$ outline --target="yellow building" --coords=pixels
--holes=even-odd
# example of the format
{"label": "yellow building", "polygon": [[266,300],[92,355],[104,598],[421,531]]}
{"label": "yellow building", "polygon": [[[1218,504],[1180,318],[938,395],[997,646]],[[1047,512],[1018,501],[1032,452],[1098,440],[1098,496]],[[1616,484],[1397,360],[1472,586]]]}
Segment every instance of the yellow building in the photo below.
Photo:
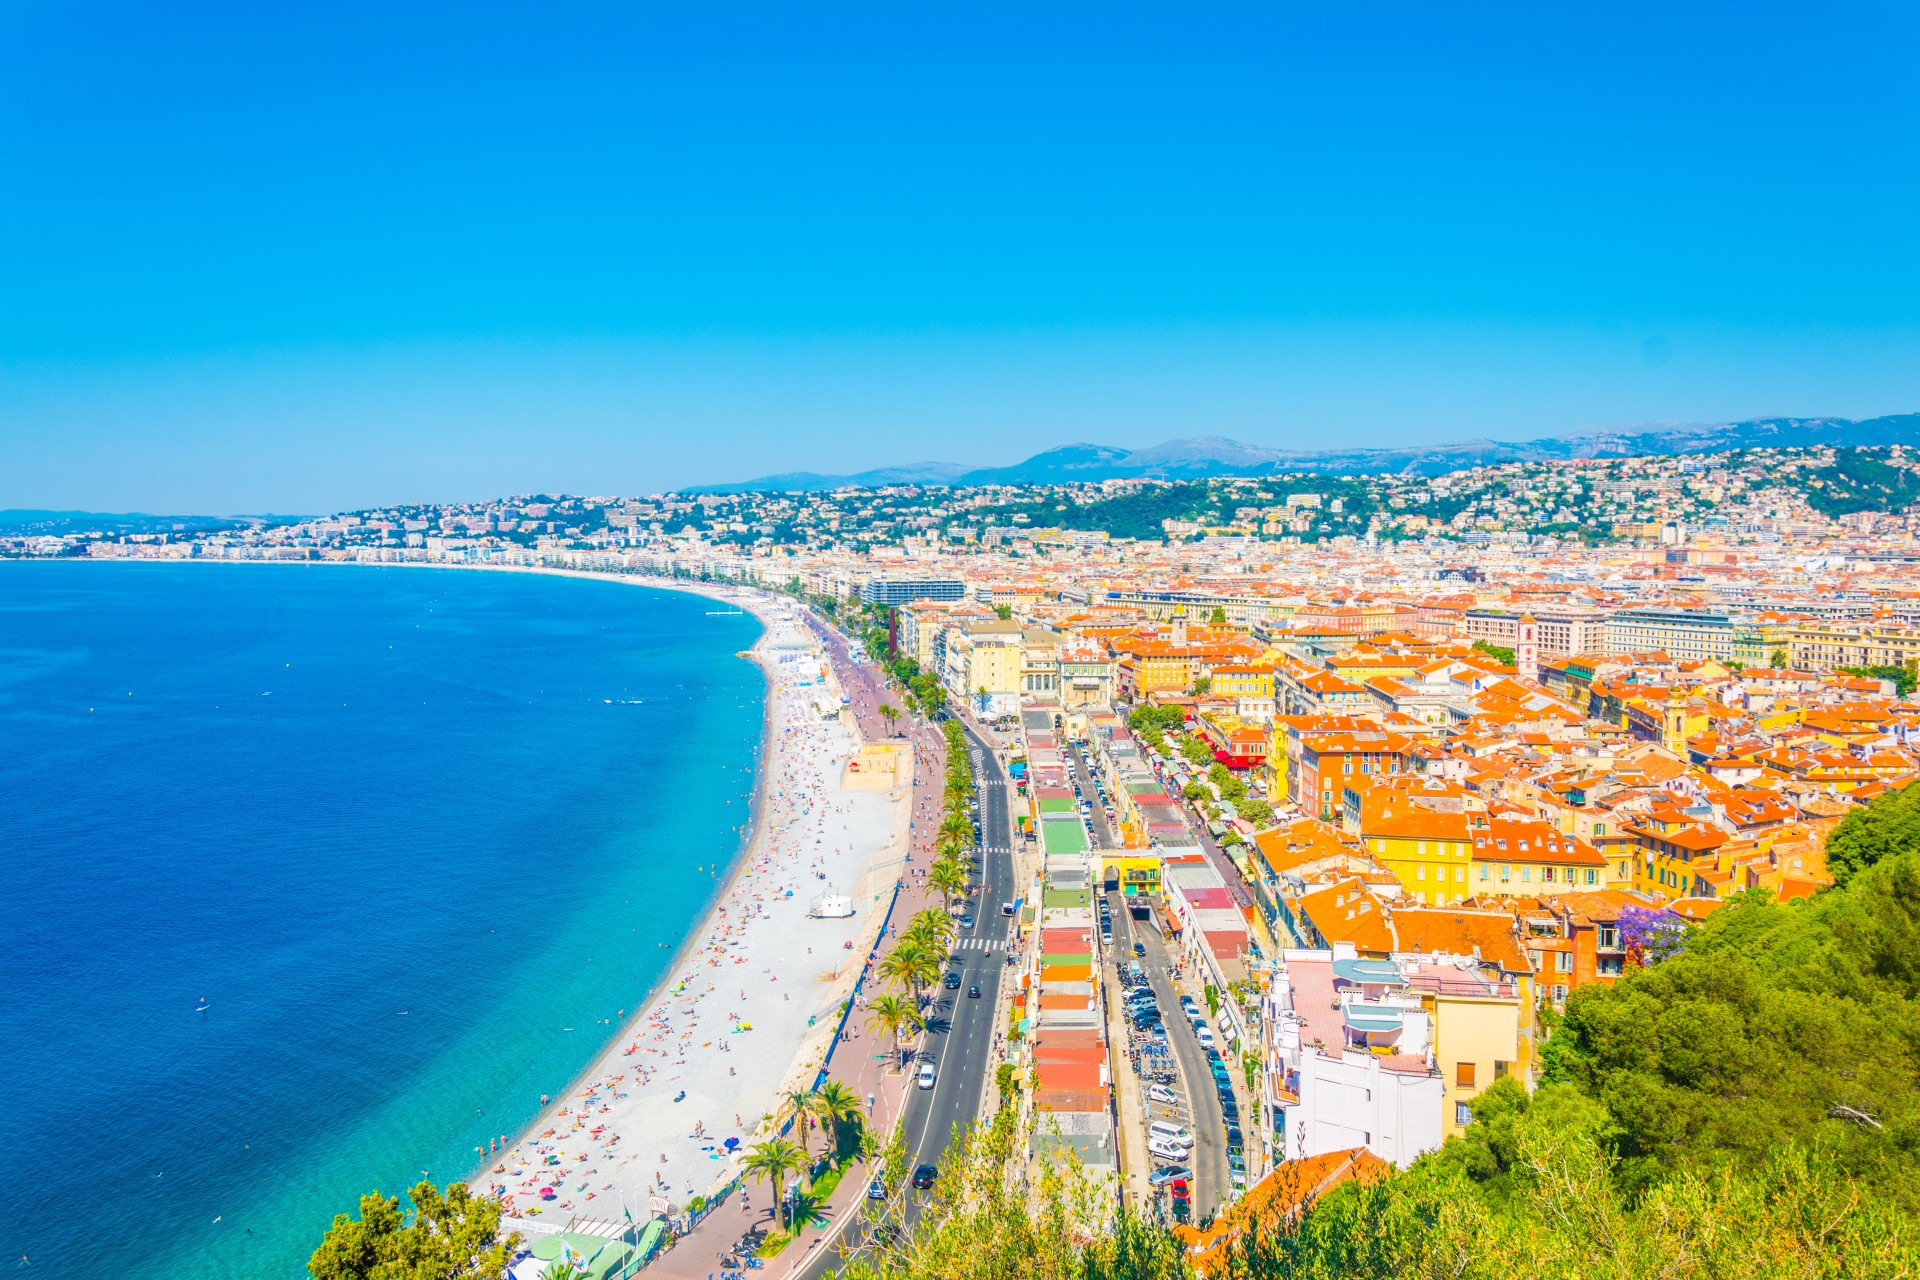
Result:
{"label": "yellow building", "polygon": [[1393,911],[1393,929],[1399,945],[1393,958],[1433,1019],[1433,1053],[1444,1080],[1444,1135],[1454,1137],[1472,1122],[1467,1106],[1497,1080],[1512,1075],[1524,1086],[1530,1086],[1534,1055],[1532,1033],[1532,965],[1519,938],[1516,920],[1507,912],[1400,908]]}
{"label": "yellow building", "polygon": [[1501,817],[1473,834],[1469,880],[1475,897],[1529,897],[1604,888],[1614,883],[1614,868],[1603,853],[1593,845],[1546,822]]}
{"label": "yellow building", "polygon": [[1362,798],[1358,832],[1366,849],[1401,882],[1410,898],[1423,904],[1442,905],[1460,901],[1473,893],[1468,877],[1473,836],[1467,812],[1443,812],[1419,805],[1397,791],[1381,789]]}

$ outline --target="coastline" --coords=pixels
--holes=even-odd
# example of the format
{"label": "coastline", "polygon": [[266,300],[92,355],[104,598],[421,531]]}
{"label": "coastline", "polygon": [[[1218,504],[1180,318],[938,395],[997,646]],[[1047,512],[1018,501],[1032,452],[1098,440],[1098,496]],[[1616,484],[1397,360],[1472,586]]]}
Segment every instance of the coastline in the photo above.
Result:
{"label": "coastline", "polygon": [[[649,1023],[674,1003],[676,980],[689,973],[728,922],[729,906],[765,883],[763,866],[782,821],[776,787],[782,771],[783,717],[793,714],[795,689],[783,690],[777,631],[784,616],[793,646],[812,650],[818,665],[817,679],[837,703],[843,692],[821,640],[798,621],[800,607],[777,594],[744,586],[534,566],[406,565],[397,567],[543,574],[678,591],[752,614],[762,630],[750,648],[736,654],[756,662],[766,681],[761,721],[762,731],[745,821],[724,852],[724,871],[701,910],[686,921],[688,929],[639,1009],[632,1010],[585,1065],[497,1150],[469,1165],[468,1183],[484,1194],[508,1156],[540,1145],[565,1146],[570,1161],[581,1154],[572,1140],[585,1128],[573,1114],[584,1091],[596,1092],[594,1127],[605,1126],[623,1168],[598,1171],[590,1194],[569,1168],[570,1190],[549,1207],[507,1200],[507,1216],[535,1212],[528,1236],[566,1229],[571,1222],[620,1223],[628,1212],[637,1225],[659,1215],[635,1174],[635,1159],[658,1160],[673,1154],[674,1183],[665,1195],[674,1214],[684,1212],[691,1196],[709,1194],[737,1178],[737,1160],[710,1153],[687,1175],[690,1135],[674,1134],[671,1153],[650,1146],[646,1111],[627,1066],[635,1040],[656,1029]],[[738,1114],[743,1124],[725,1129],[743,1148],[767,1134],[756,1122],[783,1089],[810,1086],[837,1025],[837,1017],[875,944],[887,904],[907,852],[913,748],[893,743],[902,754],[892,787],[864,791],[863,819],[851,835],[837,867],[833,890],[856,898],[861,910],[853,919],[832,921],[835,963],[831,980],[785,969],[772,980],[799,978],[808,989],[796,1007],[814,1014],[781,1027],[754,1017],[753,1061],[765,1067],[727,1096],[726,1121]],[[836,752],[813,762],[831,770],[816,775],[821,797],[851,810],[844,783],[846,760],[868,743],[844,711],[835,726],[841,738]],[[653,1090],[650,1112],[692,1123],[691,1097],[686,1112],[663,1105],[669,1095]],[[808,937],[796,929],[762,928],[767,941],[790,941],[797,953]],[[719,1136],[720,1116],[706,1114],[707,1137]],[[616,1088],[594,1089],[610,1076],[626,1077]],[[809,818],[819,803],[809,800]]]}
{"label": "coastline", "polygon": [[[694,1195],[710,1196],[738,1178],[738,1153],[773,1130],[764,1117],[782,1091],[811,1086],[837,1026],[837,1018],[877,938],[895,876],[876,894],[877,872],[904,860],[911,804],[903,803],[900,786],[854,793],[844,786],[847,760],[867,745],[847,716],[834,725],[839,749],[820,756],[821,742],[806,744],[820,789],[804,812],[816,817],[821,803],[847,817],[850,841],[834,868],[842,883],[823,886],[854,898],[861,908],[853,919],[815,922],[812,934],[830,933],[842,946],[809,962],[837,961],[802,992],[800,1009],[816,1012],[783,1028],[756,1026],[752,1041],[756,1080],[730,1090],[718,1074],[705,1080],[707,1115],[675,1114],[667,1100],[669,1084],[692,1102],[690,1077],[653,1066],[644,1083],[636,1078],[636,1052],[693,1052],[690,1040],[676,1050],[658,1048],[693,1013],[687,997],[703,995],[685,990],[719,939],[736,966],[767,958],[780,947],[805,946],[806,929],[783,933],[769,920],[750,956],[738,921],[729,924],[730,905],[747,903],[755,873],[769,871],[777,851],[776,782],[793,782],[795,762],[783,757],[783,736],[796,730],[795,690],[782,688],[778,648],[802,635],[818,662],[818,681],[841,697],[827,654],[777,597],[743,587],[529,566],[422,566],[574,577],[682,591],[753,614],[763,633],[743,656],[757,662],[767,680],[762,739],[747,823],[725,876],[641,1008],[632,1012],[606,1046],[505,1145],[489,1151],[467,1180],[478,1194],[500,1194],[511,1225],[542,1234],[566,1228],[570,1221],[610,1227],[659,1217],[662,1200],[678,1215]],[[566,1181],[550,1202],[529,1202],[526,1186],[544,1178],[555,1154],[592,1172],[594,1182]],[[695,1129],[661,1150],[663,1104],[667,1119]],[[687,1176],[689,1144],[703,1149],[706,1177]],[[852,832],[856,794],[866,798],[861,832]],[[805,973],[790,969],[767,979],[805,985]],[[786,1013],[792,990],[773,1011]],[[738,1152],[724,1150],[727,1138],[736,1140]]]}

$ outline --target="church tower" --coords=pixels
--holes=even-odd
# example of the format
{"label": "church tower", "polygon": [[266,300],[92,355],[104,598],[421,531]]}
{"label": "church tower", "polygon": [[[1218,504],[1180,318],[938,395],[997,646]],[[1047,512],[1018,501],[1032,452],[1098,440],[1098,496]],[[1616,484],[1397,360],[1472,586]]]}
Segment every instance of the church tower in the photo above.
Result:
{"label": "church tower", "polygon": [[1537,622],[1529,612],[1518,619],[1515,652],[1515,661],[1521,681],[1538,683],[1538,665]]}

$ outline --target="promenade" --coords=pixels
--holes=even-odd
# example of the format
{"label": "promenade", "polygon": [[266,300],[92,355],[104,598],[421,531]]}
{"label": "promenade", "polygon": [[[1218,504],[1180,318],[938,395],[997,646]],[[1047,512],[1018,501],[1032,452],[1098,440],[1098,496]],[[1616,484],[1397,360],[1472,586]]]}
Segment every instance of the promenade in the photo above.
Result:
{"label": "promenade", "polygon": [[[901,892],[892,917],[897,925],[925,906],[939,905],[938,895],[928,895],[921,878],[932,861],[933,830],[937,826],[945,765],[945,739],[931,724],[902,718],[900,732],[892,732],[877,708],[891,700],[882,671],[853,659],[843,636],[807,618],[833,665],[833,673],[846,697],[858,736],[865,742],[910,741],[914,750],[910,860],[903,868]],[[647,1268],[647,1274],[693,1280],[716,1276],[735,1242],[750,1231],[777,1227],[773,1192],[763,1183],[753,1183],[731,1197]],[[867,1029],[863,1011],[857,1007],[847,1024],[846,1039],[835,1047],[828,1072],[869,1103],[867,1122],[883,1140],[905,1108],[912,1076],[891,1069],[889,1037]],[[849,1169],[824,1212],[831,1226],[807,1229],[760,1273],[767,1280],[783,1280],[810,1265],[846,1215],[860,1209],[868,1178],[861,1166]],[[890,939],[881,941],[880,956],[890,950]],[[870,980],[864,994],[873,995],[877,986]]]}

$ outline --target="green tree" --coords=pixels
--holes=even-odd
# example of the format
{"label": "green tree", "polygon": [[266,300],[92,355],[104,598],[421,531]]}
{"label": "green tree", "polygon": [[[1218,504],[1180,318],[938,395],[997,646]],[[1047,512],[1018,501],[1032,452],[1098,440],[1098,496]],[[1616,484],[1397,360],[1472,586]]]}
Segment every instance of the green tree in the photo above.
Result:
{"label": "green tree", "polygon": [[780,1206],[781,1224],[786,1226],[788,1199],[786,1188],[787,1178],[807,1168],[810,1162],[801,1148],[785,1138],[776,1138],[750,1146],[742,1164],[746,1177],[767,1182]]}
{"label": "green tree", "polygon": [[777,1098],[774,1115],[775,1125],[784,1125],[791,1121],[797,1145],[802,1155],[810,1158],[808,1135],[815,1118],[815,1092],[811,1087],[785,1090]]}
{"label": "green tree", "polygon": [[1224,607],[1215,606],[1209,619],[1209,626],[1224,627],[1228,625],[1228,619]]}
{"label": "green tree", "polygon": [[1210,676],[1200,676],[1193,680],[1189,692],[1192,697],[1204,697],[1210,695],[1212,683]]}
{"label": "green tree", "polygon": [[1012,617],[1012,609],[1010,605],[1004,604],[998,604],[993,607],[996,614],[1001,621],[1010,621]]}
{"label": "green tree", "polygon": [[459,1277],[498,1277],[520,1242],[517,1234],[497,1239],[502,1209],[497,1200],[472,1196],[465,1184],[455,1183],[442,1192],[424,1180],[408,1192],[414,1210],[411,1223],[404,1221],[397,1200],[371,1193],[360,1198],[360,1219],[338,1214],[307,1265],[314,1280],[452,1280]]}
{"label": "green tree", "polygon": [[813,1110],[818,1123],[832,1135],[831,1154],[838,1159],[845,1145],[844,1135],[852,1127],[859,1125],[862,1117],[861,1103],[854,1091],[842,1081],[826,1080],[814,1092]]}
{"label": "green tree", "polygon": [[1826,852],[1828,868],[1838,884],[1845,885],[1862,871],[1899,852],[1920,848],[1920,788],[1909,786],[1898,791],[1884,794],[1866,806],[1853,808],[1829,838]]}
{"label": "green tree", "polygon": [[1787,667],[1789,660],[1788,650],[1781,648],[1777,648],[1772,651],[1770,658],[1770,664],[1773,668],[1780,669]]}
{"label": "green tree", "polygon": [[1516,662],[1516,654],[1513,648],[1495,645],[1485,640],[1477,640],[1472,644],[1473,649],[1485,654],[1502,666],[1514,666]]}
{"label": "green tree", "polygon": [[893,1038],[895,1059],[903,1061],[903,1040],[905,1035],[919,1031],[924,1024],[921,1015],[913,1002],[901,996],[889,993],[875,998],[868,1007],[868,1027],[884,1030]]}
{"label": "green tree", "polygon": [[895,726],[901,715],[900,711],[891,705],[883,703],[877,708],[878,714],[888,723],[889,733],[893,732]]}
{"label": "green tree", "polygon": [[941,858],[929,869],[928,888],[940,893],[949,907],[954,899],[964,894],[969,882],[968,870],[955,858]]}

